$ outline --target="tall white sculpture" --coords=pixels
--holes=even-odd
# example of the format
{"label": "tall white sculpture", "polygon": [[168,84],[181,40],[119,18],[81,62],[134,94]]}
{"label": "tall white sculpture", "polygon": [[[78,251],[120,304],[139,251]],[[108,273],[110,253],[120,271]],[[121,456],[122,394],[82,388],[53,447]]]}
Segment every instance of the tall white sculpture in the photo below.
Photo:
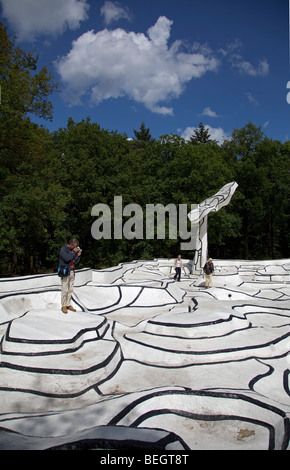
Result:
{"label": "tall white sculpture", "polygon": [[211,212],[216,212],[226,205],[228,205],[238,185],[236,182],[231,182],[222,187],[218,193],[198,204],[197,208],[191,211],[187,216],[193,225],[199,223],[199,232],[197,238],[196,248],[193,266],[193,271],[200,270],[204,265],[207,259],[208,253],[208,239],[207,235],[208,215]]}

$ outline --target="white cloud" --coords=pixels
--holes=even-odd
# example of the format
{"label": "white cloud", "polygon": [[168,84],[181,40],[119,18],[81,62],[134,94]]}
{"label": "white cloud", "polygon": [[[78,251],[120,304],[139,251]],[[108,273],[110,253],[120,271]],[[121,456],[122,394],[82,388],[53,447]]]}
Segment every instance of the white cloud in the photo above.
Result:
{"label": "white cloud", "polygon": [[211,108],[210,107],[206,107],[206,109],[205,107],[201,115],[202,116],[206,116],[210,117],[215,118],[219,117],[215,111],[211,110]]}
{"label": "white cloud", "polygon": [[[220,146],[225,140],[229,140],[231,139],[231,135],[226,133],[221,127],[216,128],[212,127],[209,125],[204,125],[205,129],[207,129],[209,133],[210,137],[211,140],[215,140]],[[194,131],[200,129],[196,127],[188,127],[182,132],[181,137],[183,138],[187,141],[189,141],[192,136],[194,135]]]}
{"label": "white cloud", "polygon": [[179,97],[188,82],[195,78],[199,78],[207,72],[216,70],[219,62],[210,52],[198,51],[185,51],[181,41],[175,41],[170,47],[168,44],[172,22],[165,17],[160,17],[155,24],[148,29],[148,34],[129,32],[119,28],[111,31],[105,29],[96,33],[92,31],[88,31],[73,42],[70,52],[56,63],[57,69],[65,85],[64,91],[70,104],[79,104],[83,98],[89,96],[92,104],[99,103],[107,99],[127,96],[136,102],[141,103],[153,112],[165,115],[173,115],[173,109],[163,105],[171,99]]}
{"label": "white cloud", "polygon": [[163,16],[164,17],[159,17],[159,18],[155,25],[149,28],[148,31],[148,35],[153,44],[158,47],[167,47],[168,39],[169,41],[171,31],[171,27],[173,23],[174,22],[167,19],[167,18]]}
{"label": "white cloud", "polygon": [[261,59],[259,60],[257,65],[256,66],[252,65],[249,61],[244,60],[241,56],[237,55],[236,54],[233,58],[232,62],[232,66],[236,68],[243,74],[249,75],[255,77],[260,76],[264,76],[268,75],[269,71],[269,64],[267,60],[265,59]]}
{"label": "white cloud", "polygon": [[104,5],[102,6],[101,11],[101,15],[104,16],[104,20],[106,25],[108,25],[113,22],[122,19],[126,19],[129,21],[131,20],[131,16],[130,12],[128,8],[122,6],[117,2],[106,1]]}
{"label": "white cloud", "polygon": [[231,63],[232,67],[238,69],[241,74],[257,77],[261,76],[262,77],[268,75],[270,68],[269,64],[266,58],[259,59],[257,65],[253,65],[250,61],[244,59],[240,52],[243,47],[242,43],[238,38],[234,42],[230,43],[224,48],[219,49],[219,53],[224,57]]}
{"label": "white cloud", "polygon": [[86,0],[0,0],[2,7],[2,14],[8,21],[10,25],[14,30],[20,40],[33,41],[36,36],[45,35],[59,35],[68,28],[74,30],[78,28],[81,22],[87,19],[87,13],[89,6]]}

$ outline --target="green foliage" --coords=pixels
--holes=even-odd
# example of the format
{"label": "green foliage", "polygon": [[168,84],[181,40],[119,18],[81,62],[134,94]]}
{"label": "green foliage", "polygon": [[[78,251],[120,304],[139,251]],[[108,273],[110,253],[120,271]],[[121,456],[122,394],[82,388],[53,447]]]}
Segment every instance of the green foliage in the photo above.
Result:
{"label": "green foliage", "polygon": [[189,142],[193,145],[196,145],[200,143],[216,143],[216,141],[215,141],[210,138],[210,134],[208,129],[206,129],[204,125],[200,121],[198,129],[196,129],[195,128],[194,133],[191,137]]}
{"label": "green foliage", "polygon": [[45,67],[37,73],[37,60],[32,54],[17,47],[7,34],[6,28],[0,23],[0,74],[1,94],[0,117],[0,162],[1,166],[0,179],[0,247],[3,254],[0,267],[2,273],[21,273],[33,270],[35,266],[39,266],[40,258],[46,257],[47,249],[53,238],[64,203],[57,200],[64,201],[63,195],[65,191],[61,186],[56,184],[49,174],[51,137],[45,129],[32,123],[28,114],[47,119],[52,118],[52,107],[48,97],[56,87],[50,75]]}
{"label": "green foliage", "polygon": [[[2,254],[0,261],[0,274],[4,276],[53,270],[57,268],[60,247],[73,236],[79,238],[83,253],[80,267],[102,268],[134,259],[147,259],[178,256],[181,240],[168,238],[169,223],[166,218],[166,240],[152,239],[107,239],[94,240],[90,229],[94,220],[90,212],[95,204],[104,203],[111,207],[112,229],[114,196],[122,196],[123,206],[133,203],[141,206],[145,217],[147,204],[186,204],[189,212],[192,204],[196,204],[215,193],[226,183],[236,180],[239,186],[228,206],[209,216],[209,252],[212,257],[265,259],[270,258],[289,257],[290,171],[290,142],[283,143],[266,138],[260,128],[249,122],[243,129],[234,129],[231,139],[220,146],[210,138],[209,133],[201,123],[189,142],[174,134],[161,136],[157,141],[153,139],[149,130],[143,122],[139,131],[134,131],[136,139],[129,141],[126,135],[102,129],[88,118],[79,122],[69,119],[66,127],[52,133],[30,121],[28,113],[50,120],[52,108],[48,98],[55,86],[46,68],[37,73],[37,60],[31,54],[16,47],[0,23],[0,71],[2,98],[0,109],[0,247]],[[194,257],[192,252],[183,252],[183,257]],[[123,216],[123,224],[130,218]]]}
{"label": "green foliage", "polygon": [[26,117],[29,112],[41,118],[48,119],[52,119],[52,106],[48,98],[52,92],[57,89],[57,84],[53,83],[53,78],[46,66],[37,72],[37,64],[38,58],[34,56],[32,52],[24,51],[20,48],[15,46],[14,41],[10,39],[6,29],[0,21],[0,66],[1,88],[1,117],[8,119],[14,119],[22,117]]}
{"label": "green foliage", "polygon": [[139,131],[135,130],[134,129],[134,134],[136,138],[137,141],[141,141],[143,142],[150,143],[154,142],[154,139],[153,139],[149,128],[146,128],[145,124],[143,121],[141,125]]}

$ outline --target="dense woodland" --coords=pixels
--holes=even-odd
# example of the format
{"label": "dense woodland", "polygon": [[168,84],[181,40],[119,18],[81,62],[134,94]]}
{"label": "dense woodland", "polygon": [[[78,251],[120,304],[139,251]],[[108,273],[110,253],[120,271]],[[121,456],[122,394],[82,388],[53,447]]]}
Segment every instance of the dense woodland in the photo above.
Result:
{"label": "dense woodland", "polygon": [[[173,257],[179,253],[180,240],[148,240],[144,239],[96,240],[92,237],[91,228],[94,219],[91,214],[92,207],[101,202],[113,207],[114,196],[123,195],[123,204],[136,203],[145,209],[146,204],[188,204],[188,208],[212,195],[225,184],[235,180],[239,185],[229,205],[218,212],[209,216],[209,254],[215,258],[265,259],[289,257],[290,169],[290,143],[269,139],[258,126],[250,122],[240,129],[233,130],[231,139],[218,146],[201,123],[189,142],[174,134],[152,138],[149,127],[137,122],[133,140],[117,131],[105,130],[88,118],[79,123],[69,119],[66,126],[52,133],[45,126],[45,120],[53,118],[53,109],[48,97],[59,88],[47,68],[38,69],[36,56],[19,48],[0,22],[0,69],[1,91],[0,119],[0,276],[56,271],[60,247],[72,236],[78,237],[83,251],[81,267],[100,268],[135,259],[152,259],[158,257]],[[38,125],[33,122],[34,117],[44,119],[44,125]],[[182,252],[183,257],[193,257],[193,253]]]}

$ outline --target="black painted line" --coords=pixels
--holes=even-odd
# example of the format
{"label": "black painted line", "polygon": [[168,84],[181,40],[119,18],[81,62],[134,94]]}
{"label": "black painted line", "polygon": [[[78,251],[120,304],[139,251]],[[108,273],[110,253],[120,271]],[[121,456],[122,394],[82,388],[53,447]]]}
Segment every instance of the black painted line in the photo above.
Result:
{"label": "black painted line", "polygon": [[[173,350],[165,348],[159,346],[151,345],[144,343],[135,339],[130,338],[126,335],[123,337],[128,341],[138,344],[144,347],[151,348],[151,349],[164,351],[169,353],[189,355],[208,355],[224,353],[229,353],[242,351],[262,349],[272,345],[276,344],[290,336],[290,332],[284,335],[269,342],[257,345],[254,345],[237,348],[229,348],[217,350],[209,351],[193,351]],[[141,333],[146,335],[146,332]]]}
{"label": "black painted line", "polygon": [[130,426],[132,427],[136,427],[146,420],[157,415],[172,414],[183,417],[189,419],[195,420],[210,421],[225,421],[225,420],[246,422],[266,428],[269,432],[268,450],[275,450],[275,430],[274,426],[267,423],[263,421],[251,418],[241,416],[237,415],[224,415],[220,414],[210,415],[205,415],[187,412],[181,410],[163,409],[155,409],[151,411],[146,413],[145,413],[134,421]]}
{"label": "black painted line", "polygon": [[11,325],[7,328],[5,339],[8,342],[18,343],[25,344],[50,344],[54,345],[63,344],[69,344],[74,342],[78,340],[82,336],[88,332],[95,331],[100,338],[104,335],[99,335],[98,330],[100,330],[107,324],[107,320],[108,319],[104,318],[103,322],[99,325],[92,327],[79,330],[77,334],[71,338],[66,339],[48,340],[42,339],[44,340],[35,340],[16,338],[10,336],[10,329]]}
{"label": "black painted line", "polygon": [[116,425],[135,408],[141,404],[154,398],[162,396],[168,396],[180,395],[193,397],[195,396],[204,397],[208,397],[220,399],[227,399],[240,400],[245,401],[255,406],[259,407],[268,411],[276,414],[282,417],[285,423],[289,426],[289,419],[284,411],[272,405],[263,402],[255,398],[238,393],[219,392],[215,391],[199,390],[191,390],[193,389],[181,390],[170,389],[168,390],[160,390],[140,397],[128,405],[113,418],[109,421],[108,425]]}
{"label": "black painted line", "polygon": [[35,373],[51,375],[84,375],[106,367],[114,358],[120,350],[120,346],[117,342],[114,349],[106,359],[102,362],[86,369],[79,370],[73,369],[52,369],[33,367],[26,366],[22,366],[15,364],[9,363],[2,361],[0,364],[0,368],[5,368],[27,372],[31,373]]}

